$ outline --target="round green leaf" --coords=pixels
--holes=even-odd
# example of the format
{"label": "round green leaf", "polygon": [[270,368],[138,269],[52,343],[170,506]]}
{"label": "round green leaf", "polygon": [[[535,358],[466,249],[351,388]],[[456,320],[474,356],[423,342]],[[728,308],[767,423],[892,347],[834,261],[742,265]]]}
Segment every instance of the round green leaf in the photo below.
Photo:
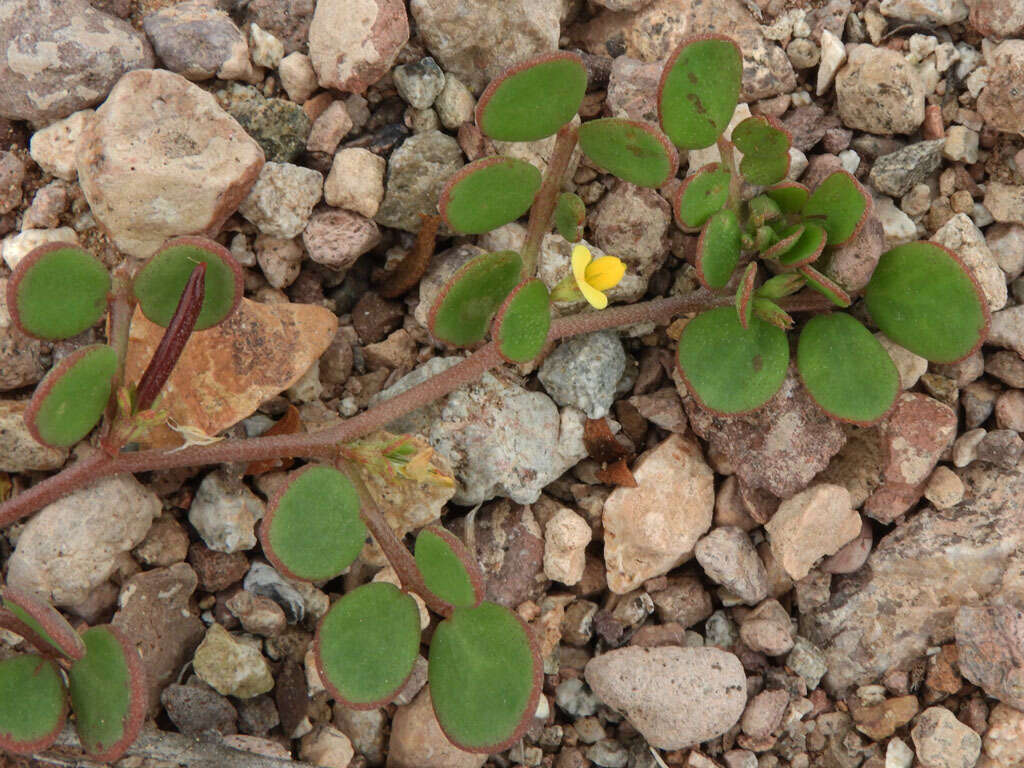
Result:
{"label": "round green leaf", "polygon": [[314,644],[316,661],[322,680],[333,697],[345,706],[356,709],[375,709],[389,702],[405,683],[411,673],[419,651],[420,639],[419,611],[413,598],[390,584],[383,582],[372,582],[356,588],[334,603],[319,625]]}
{"label": "round green leaf", "polygon": [[703,405],[714,411],[725,414],[736,414],[756,409],[768,401],[780,387],[785,377],[789,359],[789,349],[785,333],[780,329],[756,317],[751,318],[748,330],[742,327],[734,307],[720,307],[698,315],[686,325],[679,340],[678,351],[678,365],[688,388]]}
{"label": "round green leaf", "polygon": [[803,208],[803,215],[805,219],[816,217],[828,234],[827,245],[840,245],[852,238],[859,230],[869,211],[869,198],[867,193],[852,175],[845,171],[838,171],[825,178],[810,195]]}
{"label": "round green leaf", "polygon": [[849,306],[852,302],[850,297],[837,283],[807,264],[805,264],[797,268],[804,277],[808,286],[814,290],[824,295],[835,305],[844,308]]}
{"label": "round green leaf", "polygon": [[798,267],[816,261],[825,247],[827,235],[823,227],[815,223],[808,221],[799,226],[800,235],[793,243],[778,256],[779,263],[788,267]]}
{"label": "round green leaf", "polygon": [[274,497],[261,524],[260,537],[264,552],[278,570],[293,578],[311,581],[328,580],[342,573],[358,556],[366,542],[367,530],[359,515],[360,499],[349,478],[343,473],[329,466],[310,465],[293,474],[289,481]]}
{"label": "round green leaf", "polygon": [[487,157],[466,165],[448,181],[440,197],[439,209],[447,224],[458,233],[479,234],[493,230],[519,218],[529,209],[542,181],[540,171],[532,164],[515,158]]}
{"label": "round green leaf", "polygon": [[201,237],[189,236],[171,239],[144,265],[135,278],[133,289],[144,315],[151,321],[166,328],[173,316],[190,275],[198,262],[207,264],[204,284],[205,291],[203,305],[193,330],[204,330],[220,323],[235,310],[243,294],[242,269],[228,250],[214,241]]}
{"label": "round green leaf", "polygon": [[113,378],[117,368],[117,354],[110,346],[96,344],[81,348],[65,358],[48,374],[37,388],[24,415],[25,421],[34,439],[52,447],[69,447],[85,437],[101,419],[111,394]]}
{"label": "round green leaf", "polygon": [[627,182],[644,187],[659,187],[675,175],[678,169],[678,153],[666,136],[656,127],[647,123],[617,118],[603,118],[583,123],[578,132],[580,148],[595,164]]}
{"label": "round green leaf", "polygon": [[753,185],[766,185],[775,183],[784,178],[789,171],[790,159],[788,154],[766,156],[744,155],[740,162],[739,169],[744,178]]}
{"label": "round green leaf", "polygon": [[705,166],[686,179],[677,192],[674,209],[680,227],[694,229],[703,225],[710,216],[721,210],[728,200],[730,177],[728,171],[722,169],[718,163]]}
{"label": "round green leaf", "polygon": [[809,190],[802,184],[792,181],[784,181],[767,189],[763,193],[778,204],[783,213],[796,213],[801,211],[806,203],[809,196]]}
{"label": "round green leaf", "polygon": [[733,211],[726,209],[720,211],[709,218],[705,224],[698,242],[696,267],[698,279],[709,288],[721,288],[728,282],[738,262],[741,249],[741,233],[737,217]]}
{"label": "round green leaf", "polygon": [[866,305],[872,319],[879,329],[899,345],[934,362],[951,363],[963,359],[978,348],[987,335],[989,322],[988,308],[978,286],[959,258],[946,249],[929,242],[917,242],[899,246],[883,254],[865,290]]}
{"label": "round green leaf", "polygon": [[579,196],[573,193],[563,192],[558,195],[554,216],[556,228],[560,235],[570,242],[577,242],[583,236],[583,226],[586,214],[585,204]]}
{"label": "round green leaf", "polygon": [[762,194],[755,197],[749,201],[748,208],[748,230],[755,229],[764,225],[769,222],[778,220],[781,216],[782,212],[780,206],[768,196]]}
{"label": "round green leaf", "polygon": [[729,37],[708,35],[684,41],[667,60],[658,89],[658,108],[661,128],[679,149],[698,149],[710,146],[726,128],[734,113],[740,92],[742,72],[742,57],[739,48]]}
{"label": "round green leaf", "polygon": [[436,339],[455,346],[468,346],[483,340],[494,315],[512,289],[518,284],[522,267],[521,257],[515,251],[502,251],[476,257],[466,264],[455,273],[444,288],[433,308],[430,318],[430,329]]}
{"label": "round green leaf", "polygon": [[532,278],[521,283],[509,295],[496,316],[492,334],[498,345],[499,354],[508,362],[524,363],[534,359],[542,350],[547,339],[551,321],[550,298],[546,285],[538,279]]}
{"label": "round green leaf", "polygon": [[484,602],[474,608],[459,608],[437,626],[430,645],[428,676],[432,703],[440,726],[450,741],[463,750],[484,753],[496,753],[508,748],[525,731],[536,709],[542,678],[539,655],[529,631],[517,615],[506,608],[490,602]]}
{"label": "round green leaf", "polygon": [[872,424],[884,417],[894,403],[899,391],[899,374],[887,351],[865,327],[850,315],[842,313],[816,315],[805,326],[800,334],[797,351],[797,366],[802,380],[808,392],[818,405],[833,418],[862,425]]}
{"label": "round green leaf", "polygon": [[69,338],[86,330],[96,323],[106,310],[108,295],[111,289],[111,279],[104,265],[90,253],[76,245],[64,243],[49,243],[35,249],[18,263],[7,285],[7,304],[13,320],[21,331],[36,338],[50,340]]}
{"label": "round green leaf", "polygon": [[774,118],[762,116],[752,116],[740,122],[732,131],[731,140],[743,155],[770,156],[776,156],[788,153],[791,142],[788,132],[783,129]]}
{"label": "round green leaf", "polygon": [[84,749],[98,761],[112,762],[118,759],[136,738],[145,720],[147,690],[141,660],[135,648],[115,626],[101,625],[87,630],[82,636],[86,649],[86,655],[72,666],[68,674],[68,684],[77,732]]}
{"label": "round green leaf", "polygon": [[60,613],[50,605],[31,594],[7,585],[0,594],[0,604],[28,627],[42,640],[60,653],[72,659],[79,659],[85,654],[85,646],[80,636]]}
{"label": "round green leaf", "polygon": [[502,141],[533,141],[552,135],[572,119],[580,107],[586,90],[587,78],[585,67],[578,55],[563,50],[533,58],[512,68],[491,82],[481,96],[476,109],[476,123],[483,133],[494,139]]}
{"label": "round green leaf", "polygon": [[443,602],[458,608],[471,608],[479,604],[483,597],[482,576],[477,565],[463,543],[447,530],[436,526],[431,526],[421,530],[417,537],[414,550],[416,562],[427,589]]}
{"label": "round green leaf", "polygon": [[65,722],[67,710],[66,692],[58,668],[54,662],[32,653],[9,657],[0,662],[0,748],[17,754],[30,754],[44,750],[55,741]]}

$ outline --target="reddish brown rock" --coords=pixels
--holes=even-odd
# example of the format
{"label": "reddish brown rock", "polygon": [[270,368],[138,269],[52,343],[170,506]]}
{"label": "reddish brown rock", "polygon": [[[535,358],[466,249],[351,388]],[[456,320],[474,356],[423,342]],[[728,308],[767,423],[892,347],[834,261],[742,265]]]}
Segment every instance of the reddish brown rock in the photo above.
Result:
{"label": "reddish brown rock", "polygon": [[409,26],[404,2],[400,0],[319,0],[309,30],[309,51],[311,62],[317,73],[321,86],[345,92],[362,93],[385,74],[394,63],[400,49],[409,40]]}
{"label": "reddish brown rock", "polygon": [[882,741],[893,735],[897,729],[909,723],[921,708],[915,695],[891,698],[869,706],[860,705],[855,697],[849,699],[850,711],[856,725],[857,729],[875,741]]}
{"label": "reddish brown rock", "polygon": [[200,542],[194,542],[189,549],[188,560],[195,570],[198,577],[200,588],[206,592],[215,593],[241,581],[247,573],[249,566],[248,560],[244,552],[226,553],[217,552],[208,548]]}

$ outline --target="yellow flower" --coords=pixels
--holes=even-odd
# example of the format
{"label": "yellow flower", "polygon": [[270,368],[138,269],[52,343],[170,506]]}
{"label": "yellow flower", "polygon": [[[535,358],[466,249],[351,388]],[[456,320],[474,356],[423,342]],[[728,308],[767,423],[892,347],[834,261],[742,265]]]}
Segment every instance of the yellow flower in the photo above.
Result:
{"label": "yellow flower", "polygon": [[604,309],[609,302],[604,292],[618,284],[623,278],[626,268],[625,263],[616,257],[606,255],[594,260],[588,248],[582,245],[576,245],[573,249],[571,259],[573,275],[580,291],[588,302],[597,309]]}

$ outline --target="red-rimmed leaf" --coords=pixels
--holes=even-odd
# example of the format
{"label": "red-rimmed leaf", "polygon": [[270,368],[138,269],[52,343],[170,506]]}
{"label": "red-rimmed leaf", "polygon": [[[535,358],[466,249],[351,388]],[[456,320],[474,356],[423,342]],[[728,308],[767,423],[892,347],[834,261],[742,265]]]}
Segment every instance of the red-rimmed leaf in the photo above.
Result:
{"label": "red-rimmed leaf", "polygon": [[58,667],[53,661],[33,654],[21,654],[0,661],[0,748],[16,754],[32,754],[46,749],[55,741],[65,723],[67,711],[67,696]]}
{"label": "red-rimmed leaf", "polygon": [[673,210],[678,225],[685,229],[695,229],[701,227],[710,216],[721,210],[728,200],[730,178],[730,174],[716,162],[705,166],[687,178],[680,186],[674,199]]}
{"label": "red-rimmed leaf", "polygon": [[751,262],[745,269],[735,296],[735,305],[741,326],[746,330],[749,326],[752,314],[752,298],[754,294],[757,266],[756,262]]}
{"label": "red-rimmed leaf", "polygon": [[753,301],[753,312],[754,316],[767,323],[783,331],[788,331],[793,327],[794,322],[791,316],[783,310],[771,299],[757,296]]}
{"label": "red-rimmed leaf", "polygon": [[765,190],[764,194],[776,202],[785,214],[799,213],[806,203],[810,193],[807,187],[795,181],[784,181]]}
{"label": "red-rimmed leaf", "polygon": [[330,695],[344,706],[354,709],[376,709],[391,701],[411,675],[419,650],[421,632],[418,607],[411,596],[384,582],[372,582],[356,588],[334,603],[319,624],[314,641],[314,653],[319,674]]}
{"label": "red-rimmed leaf", "polygon": [[422,529],[417,536],[414,551],[415,560],[426,587],[439,601],[447,605],[450,609],[476,607],[483,599],[484,593],[483,576],[475,559],[460,539],[440,526],[433,525]]}
{"label": "red-rimmed leaf", "polygon": [[582,238],[586,212],[585,204],[579,196],[573,193],[563,192],[558,196],[554,215],[556,228],[561,236],[570,242],[576,242]]}
{"label": "red-rimmed leaf", "polygon": [[834,304],[842,308],[848,307],[852,303],[850,297],[837,283],[808,265],[804,265],[797,268],[806,280],[808,286],[827,297]]}
{"label": "red-rimmed leaf", "polygon": [[27,625],[35,634],[49,645],[51,650],[55,650],[71,659],[79,659],[85,654],[85,646],[80,636],[60,613],[47,603],[28,593],[8,585],[0,593],[3,607]]}
{"label": "red-rimmed leaf", "polygon": [[775,118],[766,116],[756,115],[742,120],[732,131],[731,140],[738,150],[745,155],[749,154],[759,156],[776,156],[788,153],[791,143],[791,137],[789,133]]}
{"label": "red-rimmed leaf", "polygon": [[521,217],[530,207],[542,181],[540,172],[532,163],[513,158],[492,156],[483,158],[465,166],[449,179],[440,196],[438,207],[445,221],[453,231],[470,234],[481,234],[498,228]]}
{"label": "red-rimmed leaf", "polygon": [[581,150],[599,167],[628,182],[638,186],[658,188],[676,175],[678,168],[678,154],[674,145],[657,127],[649,123],[618,118],[602,118],[584,123],[578,130],[578,138]]}
{"label": "red-rimmed leaf", "polygon": [[806,285],[806,279],[798,272],[790,272],[777,275],[764,282],[755,292],[755,296],[769,299],[778,299],[795,293]]}
{"label": "red-rimmed leaf", "polygon": [[815,262],[819,257],[826,245],[827,235],[824,229],[816,223],[808,221],[801,226],[803,230],[798,238],[785,252],[780,254],[778,258],[779,263],[790,268],[797,268]]}
{"label": "red-rimmed leaf", "polygon": [[538,279],[531,278],[520,283],[508,296],[497,313],[493,325],[492,336],[497,344],[499,353],[507,362],[524,363],[535,359],[543,349],[549,333],[551,321],[550,298],[546,285]]}
{"label": "red-rimmed leaf", "polygon": [[783,237],[767,248],[761,254],[762,258],[769,259],[777,259],[791,249],[803,235],[805,228],[803,224],[798,224],[790,228]]}
{"label": "red-rimmed leaf", "polygon": [[580,106],[586,91],[587,75],[582,60],[578,55],[564,50],[540,55],[514,66],[490,83],[481,96],[476,108],[476,124],[485,135],[500,141],[534,141],[552,135],[573,118]]}
{"label": "red-rimmed leaf", "polygon": [[80,348],[65,358],[48,373],[36,390],[24,414],[25,422],[34,439],[43,444],[55,447],[69,447],[82,439],[98,424],[104,413],[112,390],[112,383],[117,367],[117,354],[110,346],[96,344]]}
{"label": "red-rimmed leaf", "polygon": [[709,288],[721,288],[727,284],[738,262],[741,249],[741,234],[737,217],[733,211],[726,209],[711,216],[704,225],[698,242],[696,268],[697,276],[701,283]]}
{"label": "red-rimmed leaf", "polygon": [[483,340],[495,314],[513,288],[519,283],[522,260],[518,253],[510,250],[482,255],[471,260],[454,274],[442,290],[430,314],[429,322],[431,334],[438,340],[456,346],[468,346]]}
{"label": "red-rimmed leaf", "polygon": [[18,262],[8,282],[6,292],[7,305],[13,321],[21,332],[39,339],[54,340],[72,337],[88,329],[98,321],[106,309],[111,279],[106,267],[93,255],[79,246],[69,243],[47,243],[35,249]]}
{"label": "red-rimmed leaf", "polygon": [[748,208],[748,229],[752,227],[755,228],[762,226],[769,222],[777,220],[781,216],[782,212],[780,206],[768,196],[762,194],[755,197],[749,201]]}
{"label": "red-rimmed leaf", "polygon": [[465,751],[494,754],[505,750],[521,737],[530,723],[537,708],[543,676],[539,651],[533,635],[520,617],[508,609],[490,602],[483,602],[474,608],[459,608],[437,626],[431,641],[428,674],[432,704],[441,729],[453,744]]}
{"label": "red-rimmed leaf", "polygon": [[853,176],[846,171],[836,171],[824,179],[810,195],[803,208],[802,213],[805,219],[818,219],[828,234],[828,245],[841,245],[857,234],[870,212],[871,207],[870,196]]}
{"label": "red-rimmed leaf", "polygon": [[73,664],[68,673],[68,684],[77,733],[85,751],[98,761],[114,762],[124,753],[139,734],[145,719],[147,692],[145,672],[137,650],[118,628],[111,625],[100,625],[87,630],[81,636],[87,650],[83,658]]}
{"label": "red-rimmed leaf", "polygon": [[742,76],[742,56],[739,48],[732,39],[720,35],[705,35],[684,40],[672,53],[666,63],[658,88],[658,112],[662,129],[674,144],[681,149],[698,149],[711,146],[726,128],[734,113],[739,96]]}
{"label": "red-rimmed leaf", "polygon": [[743,177],[753,185],[766,185],[775,183],[784,178],[789,171],[790,163],[790,158],[788,154],[767,156],[746,155],[741,159],[739,169]]}

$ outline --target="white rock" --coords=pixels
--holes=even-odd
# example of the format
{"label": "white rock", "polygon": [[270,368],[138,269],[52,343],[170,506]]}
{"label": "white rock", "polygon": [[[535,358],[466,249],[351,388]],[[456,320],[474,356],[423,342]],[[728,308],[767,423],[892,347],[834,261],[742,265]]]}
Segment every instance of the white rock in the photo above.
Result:
{"label": "white rock", "polygon": [[249,30],[250,38],[250,53],[252,61],[258,66],[273,69],[279,65],[284,55],[284,44],[272,34],[262,29],[257,24],[252,23]]}
{"label": "white rock", "polygon": [[883,15],[918,23],[946,25],[961,21],[968,17],[968,7],[963,0],[882,0],[880,10]]}
{"label": "white rock", "polygon": [[287,163],[267,162],[245,200],[239,206],[239,212],[265,235],[281,238],[294,238],[301,234],[309,221],[313,208],[321,198],[323,189],[323,176],[316,170]]}
{"label": "white rock", "polygon": [[552,516],[545,529],[545,544],[543,565],[546,576],[550,579],[571,586],[579,582],[583,575],[585,563],[585,550],[592,537],[592,531],[585,519],[569,508],[563,507]]}
{"label": "white rock", "polygon": [[88,121],[95,111],[87,109],[78,111],[35,132],[30,140],[30,153],[33,159],[44,171],[64,180],[73,180],[78,176],[75,164],[75,150],[77,142]]}
{"label": "white rock", "polygon": [[[689,162],[687,174],[695,173],[707,164],[721,162],[722,158],[716,143],[706,148],[695,150],[690,150],[688,154]],[[731,139],[732,130],[741,122],[752,115],[748,106],[745,102],[740,102],[737,106],[732,117],[723,134],[724,138]],[[738,151],[734,150],[737,160],[741,156]]]}
{"label": "white rock", "polygon": [[318,84],[315,72],[308,56],[296,50],[284,57],[278,65],[278,73],[283,87],[291,100],[297,103],[304,103],[316,91]]}
{"label": "white rock", "polygon": [[206,476],[200,484],[189,511],[189,520],[209,548],[215,551],[229,553],[251,549],[257,544],[254,529],[255,523],[262,518],[265,510],[265,504],[242,484],[232,486],[221,472],[212,472]]}
{"label": "white rock", "polygon": [[899,372],[901,389],[906,390],[912,388],[923,374],[927,372],[928,360],[906,349],[892,341],[880,332],[875,334],[875,337],[886,350]]}
{"label": "white rock", "polygon": [[889,742],[886,748],[885,763],[885,768],[911,768],[914,758],[914,751],[903,741],[898,737],[894,737]]}
{"label": "white rock", "polygon": [[324,199],[328,205],[353,211],[367,218],[373,218],[379,207],[384,195],[384,179],[386,168],[386,161],[380,156],[363,148],[343,148],[335,154],[331,169],[324,186]]}
{"label": "white rock", "polygon": [[325,768],[347,768],[355,754],[351,741],[344,733],[330,725],[322,725],[301,738],[299,755],[301,759],[313,764]]}
{"label": "white rock", "polygon": [[821,37],[821,56],[816,85],[816,95],[821,96],[829,89],[839,68],[846,61],[846,51],[842,42],[837,36],[827,29],[823,29]]}
{"label": "white rock", "polygon": [[874,214],[882,225],[885,235],[886,249],[890,249],[898,245],[914,241],[917,237],[917,227],[913,220],[897,207],[892,199],[886,196],[878,195],[873,198],[874,206],[873,205]]}
{"label": "white rock", "polygon": [[24,257],[37,247],[46,243],[59,242],[78,244],[78,234],[67,226],[54,229],[28,229],[18,233],[9,235],[0,242],[0,252],[4,261],[13,270]]}

